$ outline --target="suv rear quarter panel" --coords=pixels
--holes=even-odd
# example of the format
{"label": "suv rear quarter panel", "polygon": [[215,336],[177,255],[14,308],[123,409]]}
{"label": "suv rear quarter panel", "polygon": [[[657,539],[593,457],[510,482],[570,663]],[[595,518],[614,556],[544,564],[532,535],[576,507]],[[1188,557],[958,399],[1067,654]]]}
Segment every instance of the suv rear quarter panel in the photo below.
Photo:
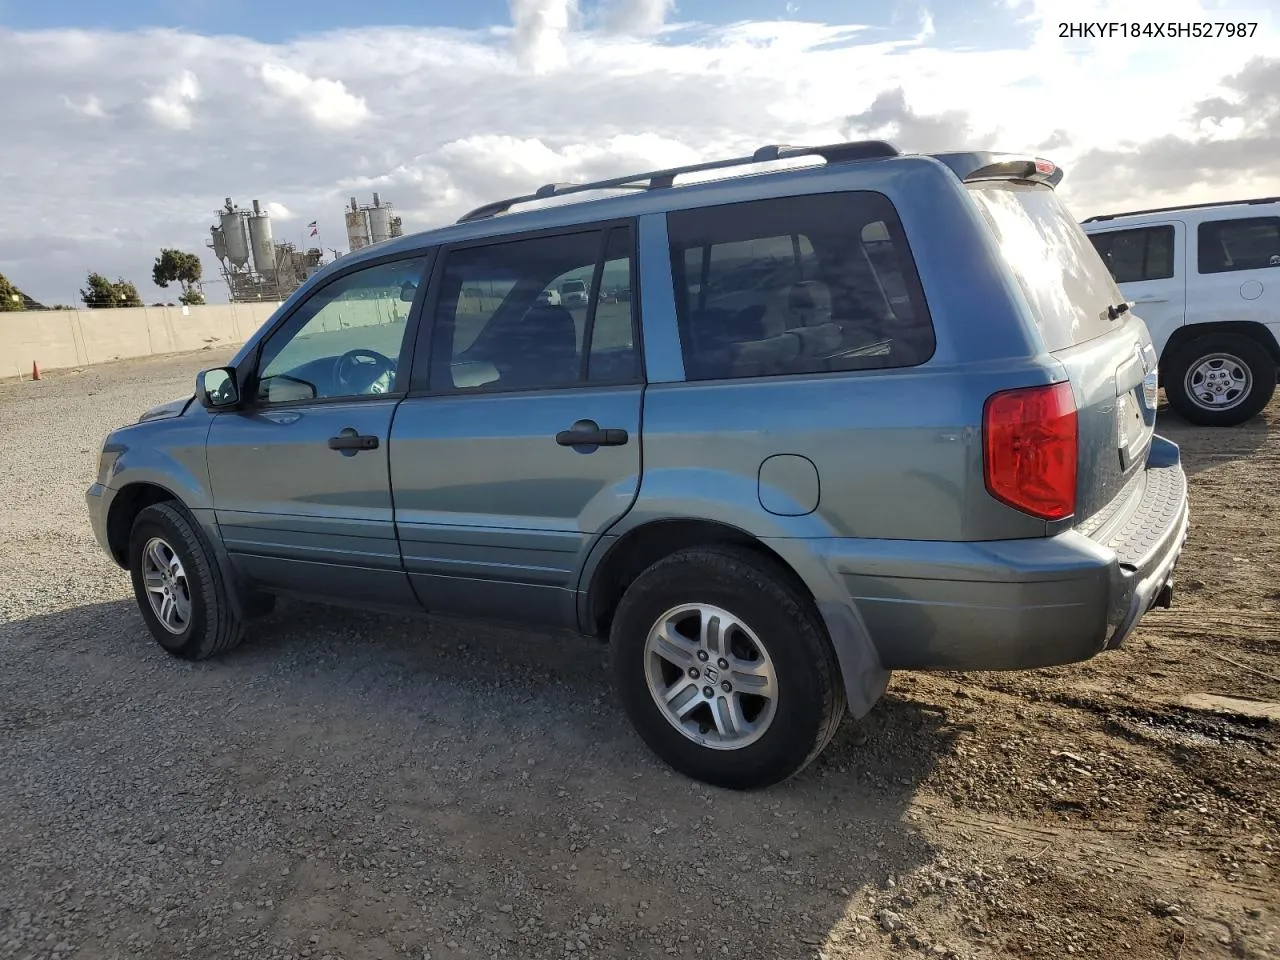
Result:
{"label": "suv rear quarter panel", "polygon": [[[923,365],[908,368],[692,382],[685,382],[664,215],[647,215],[639,221],[645,352],[650,384],[644,397],[644,474],[637,502],[613,534],[653,520],[685,517],[719,521],[761,537],[970,540],[1044,536],[1045,524],[998,503],[985,491],[980,423],[985,399],[999,389],[1061,380],[1061,367],[1041,349],[1038,334],[1026,320],[1013,283],[1001,268],[990,234],[955,175],[929,158],[905,158],[814,181],[816,190],[874,190],[888,197],[895,207],[909,241],[935,331],[936,351]],[[819,491],[815,509],[805,471],[760,469],[769,456],[804,457],[817,468]],[[762,198],[769,192],[739,188],[708,199],[723,203]],[[782,516],[762,506],[761,482],[772,484],[762,498],[771,505],[793,503],[792,516]]]}

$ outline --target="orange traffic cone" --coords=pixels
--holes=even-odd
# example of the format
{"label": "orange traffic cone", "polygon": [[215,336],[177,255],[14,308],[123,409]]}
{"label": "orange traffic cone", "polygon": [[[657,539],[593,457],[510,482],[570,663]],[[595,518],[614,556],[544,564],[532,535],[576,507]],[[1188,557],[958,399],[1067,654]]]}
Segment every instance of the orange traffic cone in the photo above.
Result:
{"label": "orange traffic cone", "polygon": [[32,376],[32,381],[37,381],[41,379],[39,368],[37,362],[33,361]]}

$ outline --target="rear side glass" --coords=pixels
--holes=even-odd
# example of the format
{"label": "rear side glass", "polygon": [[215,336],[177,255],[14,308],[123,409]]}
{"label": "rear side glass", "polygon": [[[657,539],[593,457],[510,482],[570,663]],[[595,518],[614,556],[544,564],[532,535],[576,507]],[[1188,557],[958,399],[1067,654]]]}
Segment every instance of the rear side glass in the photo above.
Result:
{"label": "rear side glass", "polygon": [[925,363],[935,350],[934,332],[905,235],[891,202],[879,193],[851,192],[761,200],[673,212],[667,218],[678,319],[687,379],[701,380],[907,367]]}
{"label": "rear side glass", "polygon": [[969,193],[992,231],[1002,258],[1020,287],[1047,350],[1054,352],[1104,335],[1115,329],[1107,310],[1124,299],[1113,278],[1093,244],[1050,186],[1008,181],[989,181],[968,184]]}
{"label": "rear side glass", "polygon": [[485,392],[566,387],[587,381],[600,382],[632,381],[639,376],[639,356],[633,333],[630,297],[619,303],[604,289],[607,282],[630,285],[631,266],[630,229],[619,227],[462,247],[447,254],[434,315],[429,389],[439,391],[462,390]]}
{"label": "rear side glass", "polygon": [[1198,228],[1198,271],[1203,274],[1280,267],[1280,217],[1259,217],[1204,222]]}
{"label": "rear side glass", "polygon": [[1170,226],[1153,227],[1091,234],[1089,238],[1118,284],[1173,278],[1174,227]]}

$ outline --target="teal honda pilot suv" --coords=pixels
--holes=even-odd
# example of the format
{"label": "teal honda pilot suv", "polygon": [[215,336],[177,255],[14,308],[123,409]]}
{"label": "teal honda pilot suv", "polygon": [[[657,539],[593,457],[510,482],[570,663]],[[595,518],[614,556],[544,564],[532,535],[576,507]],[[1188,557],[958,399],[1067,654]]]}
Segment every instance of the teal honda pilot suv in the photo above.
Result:
{"label": "teal honda pilot suv", "polygon": [[[1167,605],[1190,514],[1178,447],[1155,434],[1158,374],[1150,334],[1055,191],[1063,171],[1041,158],[979,152],[911,156],[877,140],[816,147],[766,147],[749,156],[539,191],[485,205],[449,227],[390,240],[336,260],[292,295],[226,366],[199,374],[193,395],[153,410],[107,437],[87,503],[97,539],[131,578],[143,620],[161,646],[187,659],[226,653],[278,594],[398,611],[482,618],[608,640],[621,703],[644,741],[667,763],[693,777],[738,789],[772,784],[800,770],[825,747],[845,714],[867,714],[897,669],[1022,669],[1081,661],[1122,643],[1149,609]],[[598,198],[549,206],[541,200],[590,191]],[[561,296],[567,282],[587,278],[579,297]]]}

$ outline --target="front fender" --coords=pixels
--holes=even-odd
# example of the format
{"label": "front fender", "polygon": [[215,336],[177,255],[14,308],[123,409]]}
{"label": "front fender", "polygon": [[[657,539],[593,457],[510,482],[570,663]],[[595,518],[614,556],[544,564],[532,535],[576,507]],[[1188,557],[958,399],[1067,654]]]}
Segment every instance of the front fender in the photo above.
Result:
{"label": "front fender", "polygon": [[106,487],[118,491],[132,484],[150,484],[169,491],[190,510],[211,510],[213,506],[205,448],[212,417],[198,414],[148,421],[122,428],[112,433],[104,447],[104,454],[114,455],[105,476],[98,478]]}

